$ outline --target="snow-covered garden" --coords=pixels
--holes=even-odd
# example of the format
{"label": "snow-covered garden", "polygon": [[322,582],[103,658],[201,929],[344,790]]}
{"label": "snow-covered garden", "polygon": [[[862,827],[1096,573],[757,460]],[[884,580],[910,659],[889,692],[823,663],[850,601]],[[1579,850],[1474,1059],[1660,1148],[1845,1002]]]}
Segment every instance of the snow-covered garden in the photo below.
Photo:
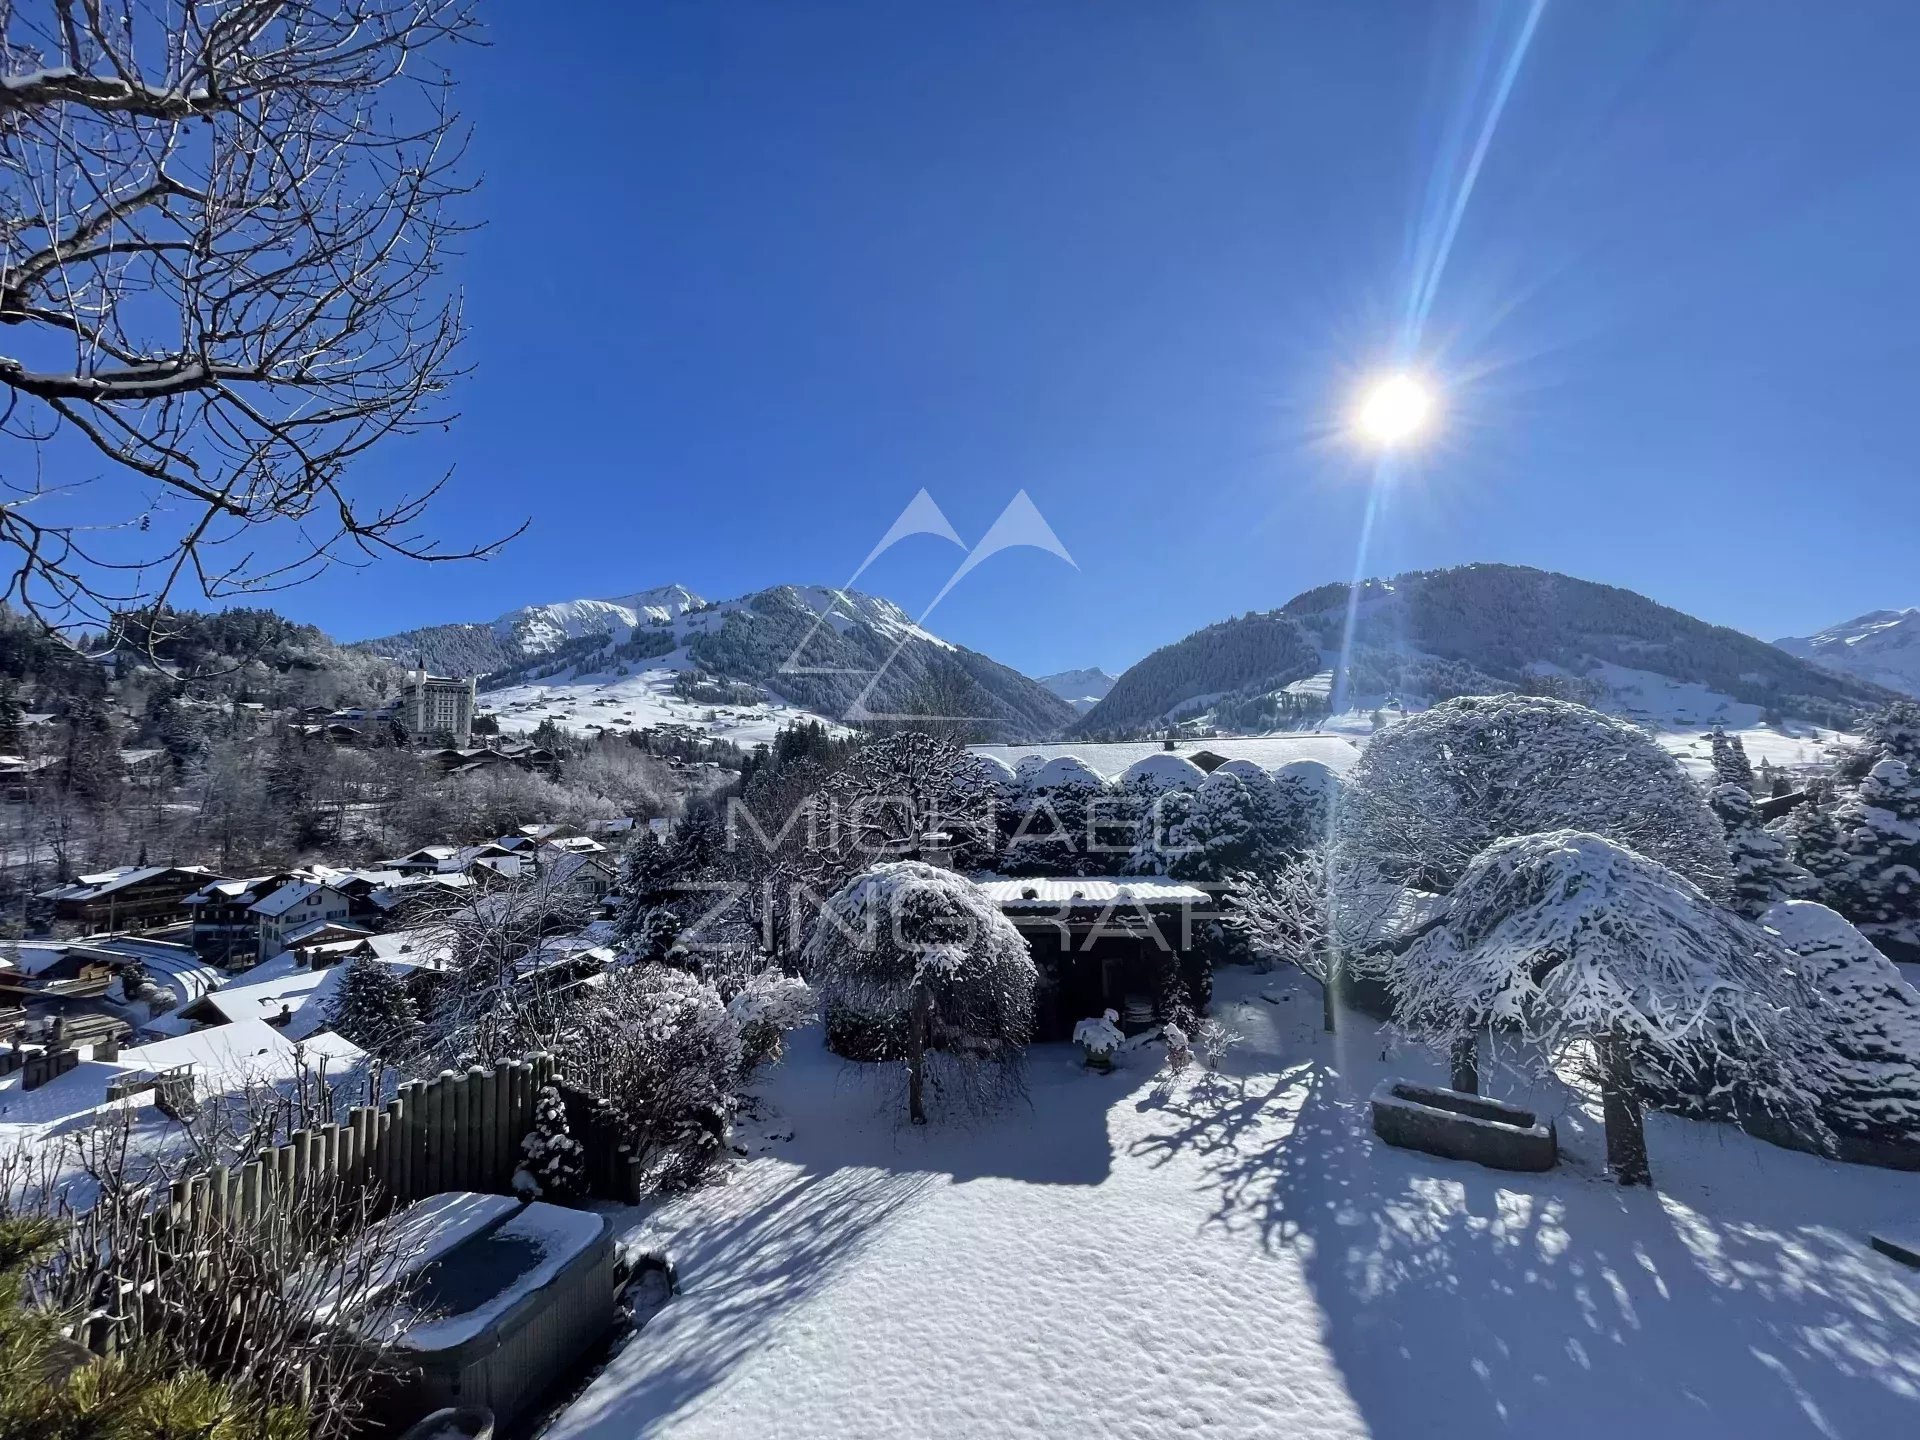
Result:
{"label": "snow-covered garden", "polygon": [[[637,1235],[675,1256],[683,1289],[552,1426],[551,1440],[620,1440],[639,1435],[1164,1437],[1169,1435],[1442,1437],[1659,1435],[1883,1437],[1911,1433],[1920,1412],[1920,1277],[1866,1248],[1866,1233],[1914,1215],[1914,1177],[1782,1151],[1724,1127],[1655,1114],[1647,1123],[1658,1192],[1606,1183],[1597,1112],[1557,1084],[1526,1089],[1558,1126],[1563,1162],[1549,1175],[1511,1175],[1389,1148],[1371,1135],[1366,1098],[1387,1073],[1443,1079],[1438,1061],[1349,1011],[1332,1037],[1322,1030],[1317,987],[1289,971],[1221,975],[1214,1013],[1241,1037],[1210,1070],[1167,1077],[1157,1045],[1124,1052],[1111,1076],[1088,1072],[1072,1045],[1034,1048],[1026,1101],[967,1123],[921,1128],[904,1125],[895,1092],[802,1033],[764,1084],[731,1181],[671,1200],[636,1223]],[[1487,1089],[1513,1094],[1495,1066]]]}

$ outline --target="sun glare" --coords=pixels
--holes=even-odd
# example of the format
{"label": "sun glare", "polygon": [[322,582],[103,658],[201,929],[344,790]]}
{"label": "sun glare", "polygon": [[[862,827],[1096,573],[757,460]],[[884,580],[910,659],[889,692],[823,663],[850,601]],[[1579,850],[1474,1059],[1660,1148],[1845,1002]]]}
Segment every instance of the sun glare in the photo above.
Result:
{"label": "sun glare", "polygon": [[1412,376],[1396,374],[1375,381],[1363,394],[1356,416],[1357,429],[1368,442],[1381,447],[1398,447],[1416,438],[1428,427],[1434,406],[1433,396],[1426,386]]}

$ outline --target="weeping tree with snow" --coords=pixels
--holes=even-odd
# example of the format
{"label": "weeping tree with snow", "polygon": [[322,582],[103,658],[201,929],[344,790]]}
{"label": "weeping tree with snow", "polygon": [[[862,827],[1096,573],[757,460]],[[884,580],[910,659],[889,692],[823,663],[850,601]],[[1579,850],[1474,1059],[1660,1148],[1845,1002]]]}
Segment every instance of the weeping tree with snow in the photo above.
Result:
{"label": "weeping tree with snow", "polygon": [[1732,907],[1750,918],[1758,918],[1773,902],[1806,896],[1814,887],[1813,877],[1789,857],[1787,847],[1780,837],[1765,829],[1751,792],[1737,783],[1723,783],[1711,790],[1708,803],[1723,827],[1732,873]]}
{"label": "weeping tree with snow", "polygon": [[1330,1033],[1336,1029],[1336,1000],[1324,854],[1316,848],[1268,870],[1235,872],[1229,878],[1222,911],[1225,924],[1242,937],[1257,959],[1293,965],[1320,985],[1323,999],[1323,1028]]}
{"label": "weeping tree with snow", "polygon": [[558,1088],[550,1083],[542,1087],[535,1100],[533,1128],[522,1141],[520,1165],[513,1178],[514,1190],[523,1197],[571,1205],[586,1195],[584,1148],[570,1131],[565,1105]]}
{"label": "weeping tree with snow", "polygon": [[925,1087],[931,1055],[951,1061],[964,1081],[985,1073],[1012,1076],[1033,1028],[1036,971],[1025,939],[974,884],[953,872],[911,860],[881,864],[851,880],[826,903],[813,928],[802,961],[802,972],[824,1002],[830,1042],[870,1060],[905,1059],[910,1120],[917,1125],[926,1122]]}
{"label": "weeping tree with snow", "polygon": [[1801,960],[1807,980],[1821,1001],[1828,1059],[1818,1100],[1823,1120],[1836,1135],[1909,1145],[1920,1142],[1920,993],[1857,929],[1829,907],[1808,901],[1788,900],[1769,907],[1760,918],[1761,925]]}
{"label": "weeping tree with snow", "polygon": [[1722,831],[1697,788],[1668,753],[1630,724],[1576,704],[1538,696],[1461,696],[1409,717],[1374,738],[1342,784],[1333,826],[1329,877],[1337,910],[1385,884],[1445,894],[1483,850],[1500,840],[1566,828],[1599,834],[1669,867],[1715,897],[1728,891],[1729,869]]}
{"label": "weeping tree with snow", "polygon": [[1601,835],[1564,830],[1498,841],[1474,860],[1454,889],[1446,919],[1416,940],[1393,962],[1397,1023],[1409,1034],[1445,1050],[1494,1028],[1522,1039],[1544,1070],[1572,1062],[1599,1086],[1609,1167],[1622,1185],[1651,1184],[1642,1113],[1642,1086],[1681,1092],[1711,1083],[1817,1133],[1821,1127],[1806,1098],[1817,1090],[1824,1046],[1817,1004],[1790,952],[1767,932],[1718,905],[1686,877]]}

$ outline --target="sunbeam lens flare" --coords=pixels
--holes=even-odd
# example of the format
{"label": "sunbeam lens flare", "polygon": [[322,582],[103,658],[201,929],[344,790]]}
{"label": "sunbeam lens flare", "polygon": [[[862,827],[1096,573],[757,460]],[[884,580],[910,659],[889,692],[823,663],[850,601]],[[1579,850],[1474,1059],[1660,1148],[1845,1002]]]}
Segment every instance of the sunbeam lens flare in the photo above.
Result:
{"label": "sunbeam lens flare", "polygon": [[1416,438],[1428,428],[1434,407],[1433,396],[1427,387],[1411,375],[1397,374],[1375,381],[1363,395],[1356,416],[1357,428],[1362,437],[1375,445],[1386,448],[1401,446]]}

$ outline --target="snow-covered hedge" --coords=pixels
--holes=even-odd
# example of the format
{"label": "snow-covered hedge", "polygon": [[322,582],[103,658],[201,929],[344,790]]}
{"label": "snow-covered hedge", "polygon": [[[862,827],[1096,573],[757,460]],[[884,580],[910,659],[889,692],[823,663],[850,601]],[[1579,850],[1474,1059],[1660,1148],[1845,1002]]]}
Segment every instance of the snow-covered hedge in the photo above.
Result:
{"label": "snow-covered hedge", "polygon": [[1804,900],[1772,904],[1761,916],[1761,925],[1802,960],[1807,978],[1822,1002],[1827,1065],[1823,1069],[1819,1100],[1826,1122],[1838,1134],[1899,1143],[1920,1143],[1920,992],[1906,982],[1898,967],[1871,945],[1862,933],[1829,907]]}

